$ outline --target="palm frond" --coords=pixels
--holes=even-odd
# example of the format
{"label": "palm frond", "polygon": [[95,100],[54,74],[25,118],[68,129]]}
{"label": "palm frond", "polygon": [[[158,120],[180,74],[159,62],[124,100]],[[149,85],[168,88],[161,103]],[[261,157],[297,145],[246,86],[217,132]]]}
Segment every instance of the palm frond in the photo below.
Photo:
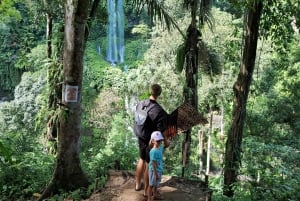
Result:
{"label": "palm frond", "polygon": [[212,48],[207,46],[204,42],[200,42],[199,51],[199,66],[203,73],[204,73],[210,76],[212,80],[212,78],[213,76],[221,73],[221,61],[219,56],[217,52]]}
{"label": "palm frond", "polygon": [[189,9],[192,5],[192,2],[194,1],[188,0],[183,0],[183,4],[185,9]]}
{"label": "palm frond", "polygon": [[181,34],[185,39],[185,36],[182,31],[181,31],[174,18],[172,18],[168,12],[166,10],[163,5],[163,1],[157,0],[133,0],[133,3],[137,8],[141,6],[146,4],[148,13],[151,18],[152,21],[156,21],[157,20],[161,22],[162,22],[163,27],[165,25],[167,29],[167,30],[171,30],[172,28],[176,28]]}
{"label": "palm frond", "polygon": [[214,25],[214,19],[211,12],[211,0],[201,0],[199,14],[200,25],[202,26],[206,23],[211,30],[213,29]]}

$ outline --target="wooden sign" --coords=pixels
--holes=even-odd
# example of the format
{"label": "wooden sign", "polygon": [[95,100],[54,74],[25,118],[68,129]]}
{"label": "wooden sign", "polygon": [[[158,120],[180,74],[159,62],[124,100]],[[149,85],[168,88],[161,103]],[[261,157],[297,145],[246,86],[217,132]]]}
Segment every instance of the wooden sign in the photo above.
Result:
{"label": "wooden sign", "polygon": [[78,100],[78,86],[66,85],[65,88],[65,98],[64,96],[65,102],[77,102]]}

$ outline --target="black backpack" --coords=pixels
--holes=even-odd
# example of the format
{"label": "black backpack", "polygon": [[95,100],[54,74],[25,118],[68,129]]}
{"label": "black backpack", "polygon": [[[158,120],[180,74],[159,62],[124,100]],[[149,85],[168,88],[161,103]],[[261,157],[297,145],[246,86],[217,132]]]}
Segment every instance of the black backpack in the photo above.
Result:
{"label": "black backpack", "polygon": [[146,124],[150,121],[151,121],[149,115],[148,117],[148,112],[157,104],[152,103],[149,99],[147,100],[141,101],[137,104],[136,109],[134,113],[134,132],[136,136],[144,140],[148,140],[150,136],[148,136]]}

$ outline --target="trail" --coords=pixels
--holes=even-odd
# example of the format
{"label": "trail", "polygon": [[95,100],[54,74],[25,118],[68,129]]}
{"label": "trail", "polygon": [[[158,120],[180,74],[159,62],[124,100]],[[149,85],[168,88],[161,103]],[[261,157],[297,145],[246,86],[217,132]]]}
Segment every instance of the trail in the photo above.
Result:
{"label": "trail", "polygon": [[[141,201],[145,200],[143,194],[143,190],[139,191],[135,191],[135,182],[134,173],[129,171],[120,171],[111,170],[109,173],[108,180],[104,188],[96,190],[89,199],[83,201]],[[203,182],[199,181],[190,180],[182,178],[166,176],[163,176],[161,186],[159,189],[165,201],[209,201],[209,189],[205,188]]]}

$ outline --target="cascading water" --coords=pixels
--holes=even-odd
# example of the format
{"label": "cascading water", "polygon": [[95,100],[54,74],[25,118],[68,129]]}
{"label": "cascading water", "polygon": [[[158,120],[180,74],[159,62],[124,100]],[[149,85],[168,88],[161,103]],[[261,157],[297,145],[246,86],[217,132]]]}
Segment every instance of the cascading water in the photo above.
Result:
{"label": "cascading water", "polygon": [[107,9],[109,17],[108,32],[108,40],[107,55],[106,60],[110,62],[113,65],[124,62],[124,54],[125,50],[124,41],[124,17],[123,4],[123,0],[107,0]]}

